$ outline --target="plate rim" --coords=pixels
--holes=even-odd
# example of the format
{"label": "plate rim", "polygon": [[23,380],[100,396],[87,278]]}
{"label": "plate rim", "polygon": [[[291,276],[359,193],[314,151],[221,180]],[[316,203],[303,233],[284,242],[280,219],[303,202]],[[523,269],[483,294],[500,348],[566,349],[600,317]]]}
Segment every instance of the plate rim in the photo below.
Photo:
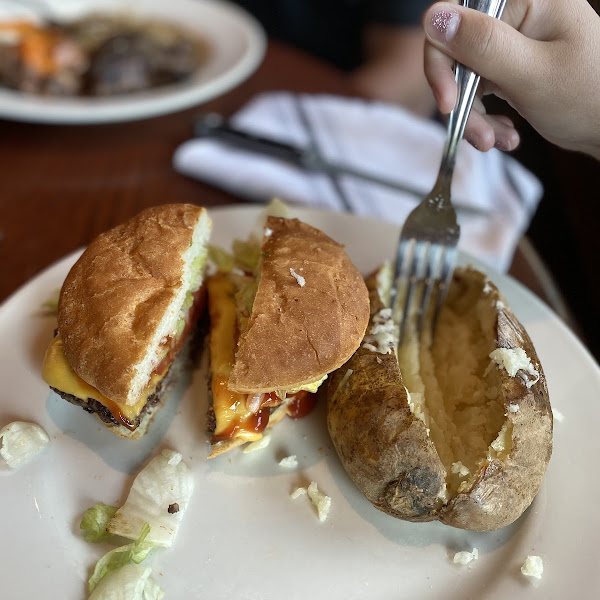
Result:
{"label": "plate rim", "polygon": [[[135,121],[166,115],[197,106],[216,98],[238,86],[255,72],[263,61],[267,47],[267,33],[256,18],[242,7],[227,0],[194,0],[201,12],[209,5],[211,10],[217,10],[243,28],[247,37],[248,47],[237,61],[215,77],[205,82],[189,82],[147,90],[136,94],[112,97],[108,100],[92,97],[87,104],[86,99],[80,97],[62,98],[27,95],[14,90],[0,87],[0,119],[27,123],[77,125],[118,123]],[[143,16],[145,8],[156,3],[151,0],[127,0],[126,10]],[[91,0],[81,14],[93,11],[93,5],[102,6],[102,0]],[[193,6],[189,0],[168,0],[170,5]]]}

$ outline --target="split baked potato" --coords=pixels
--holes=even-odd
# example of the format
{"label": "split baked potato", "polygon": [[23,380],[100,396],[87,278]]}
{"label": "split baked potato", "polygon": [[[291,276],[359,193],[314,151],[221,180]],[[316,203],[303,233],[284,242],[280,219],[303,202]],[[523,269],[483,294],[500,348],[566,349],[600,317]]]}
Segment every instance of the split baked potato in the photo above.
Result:
{"label": "split baked potato", "polygon": [[455,527],[477,531],[496,530],[513,522],[528,508],[540,486],[552,452],[553,418],[543,371],[531,340],[496,287],[480,272],[471,268],[456,268],[445,305],[441,311],[433,340],[427,328],[419,339],[416,333],[415,318],[411,318],[401,346],[396,349],[397,337],[391,309],[387,308],[392,270],[387,266],[367,278],[371,304],[371,320],[364,342],[352,358],[329,378],[327,418],[329,433],[342,463],[352,480],[375,507],[397,518],[413,521],[438,520]]}

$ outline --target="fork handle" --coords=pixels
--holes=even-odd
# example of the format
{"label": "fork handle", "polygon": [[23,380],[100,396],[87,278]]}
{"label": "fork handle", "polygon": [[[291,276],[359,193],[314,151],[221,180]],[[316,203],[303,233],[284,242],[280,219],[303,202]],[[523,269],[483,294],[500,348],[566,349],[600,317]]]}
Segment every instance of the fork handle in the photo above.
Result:
{"label": "fork handle", "polygon": [[[455,75],[458,91],[456,104],[450,115],[448,122],[446,142],[444,147],[438,179],[436,184],[449,193],[440,195],[449,198],[450,188],[458,144],[463,136],[465,128],[475,97],[480,78],[474,71],[457,62],[455,66]],[[500,18],[505,5],[506,0],[462,0],[463,6],[483,12],[495,18]]]}

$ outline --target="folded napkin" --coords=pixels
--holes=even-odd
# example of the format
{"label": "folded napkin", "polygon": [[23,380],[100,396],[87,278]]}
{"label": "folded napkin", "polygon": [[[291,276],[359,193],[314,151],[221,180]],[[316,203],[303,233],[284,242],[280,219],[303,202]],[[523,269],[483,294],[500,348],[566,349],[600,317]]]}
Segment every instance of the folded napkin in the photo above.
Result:
{"label": "folded napkin", "polygon": [[[446,134],[445,127],[436,122],[421,118],[399,107],[383,103],[328,95],[296,95],[286,92],[272,92],[258,96],[232,117],[231,124],[248,132],[304,147],[312,147],[327,159],[421,190],[421,198],[429,192],[436,179]],[[420,197],[346,175],[332,177],[328,174],[308,172],[279,160],[228,146],[206,137],[185,141],[176,151],[173,158],[174,168],[184,174],[222,188],[238,196],[262,202],[276,197],[291,203],[299,203],[340,211],[349,209],[356,214],[376,217],[401,225]],[[510,265],[516,245],[529,224],[542,194],[542,186],[535,177],[514,159],[496,150],[481,153],[462,140],[458,150],[452,190],[461,229],[459,248],[497,270],[506,271]]]}

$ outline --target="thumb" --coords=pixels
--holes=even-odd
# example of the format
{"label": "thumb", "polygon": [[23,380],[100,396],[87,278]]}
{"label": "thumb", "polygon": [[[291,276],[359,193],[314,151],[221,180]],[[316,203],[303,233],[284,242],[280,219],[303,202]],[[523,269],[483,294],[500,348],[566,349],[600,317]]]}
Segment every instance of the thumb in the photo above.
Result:
{"label": "thumb", "polygon": [[531,49],[530,40],[505,23],[478,11],[446,2],[440,2],[433,5],[424,16],[423,25],[429,42],[445,54],[470,68],[486,79],[490,80],[500,87],[513,88],[528,77],[528,59]]}

